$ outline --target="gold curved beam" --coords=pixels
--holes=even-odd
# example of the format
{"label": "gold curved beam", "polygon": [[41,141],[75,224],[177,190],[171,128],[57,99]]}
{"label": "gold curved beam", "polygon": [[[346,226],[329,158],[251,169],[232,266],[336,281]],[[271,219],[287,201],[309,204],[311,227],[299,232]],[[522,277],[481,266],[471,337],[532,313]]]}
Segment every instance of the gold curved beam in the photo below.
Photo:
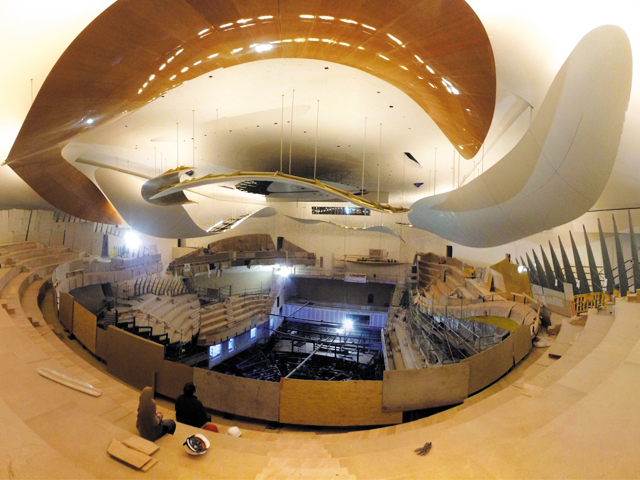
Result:
{"label": "gold curved beam", "polygon": [[231,180],[265,180],[278,181],[307,187],[318,191],[323,192],[350,202],[354,204],[380,212],[394,214],[401,214],[410,212],[410,208],[400,207],[395,207],[390,205],[377,202],[357,196],[350,192],[324,183],[318,180],[309,179],[286,174],[281,172],[248,172],[238,171],[230,174],[210,174],[197,178],[188,179],[176,184],[164,187],[158,190],[158,193],[150,197],[150,201],[156,201],[162,198],[190,188],[224,182]]}
{"label": "gold curved beam", "polygon": [[[271,58],[311,58],[348,65],[371,74],[397,87],[413,99],[427,112],[464,158],[475,156],[482,144],[492,122],[496,92],[495,63],[489,38],[478,17],[464,0],[357,0],[263,0],[259,2],[232,0],[119,0],[88,25],[67,49],[54,66],[34,101],[7,159],[7,164],[39,194],[57,208],[79,217],[100,222],[119,223],[121,219],[101,193],[88,179],[64,166],[61,150],[76,135],[138,109],[184,82],[216,69]],[[268,45],[272,50],[256,50],[257,45]]]}

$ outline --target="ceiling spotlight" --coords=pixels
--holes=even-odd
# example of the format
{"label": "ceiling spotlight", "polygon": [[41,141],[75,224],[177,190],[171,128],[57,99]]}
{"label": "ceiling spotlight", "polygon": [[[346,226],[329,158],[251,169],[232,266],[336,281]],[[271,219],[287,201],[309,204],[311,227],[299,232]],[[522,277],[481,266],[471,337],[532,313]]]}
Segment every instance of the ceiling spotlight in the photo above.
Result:
{"label": "ceiling spotlight", "polygon": [[397,38],[394,36],[390,34],[387,34],[387,36],[393,40],[395,42],[400,45],[403,45],[402,41],[401,41]]}
{"label": "ceiling spotlight", "polygon": [[95,121],[94,120],[90,118],[86,120],[86,121],[87,124],[91,124]]}
{"label": "ceiling spotlight", "polygon": [[273,49],[273,45],[269,44],[260,44],[255,47],[255,51],[259,53],[260,53],[272,50]]}

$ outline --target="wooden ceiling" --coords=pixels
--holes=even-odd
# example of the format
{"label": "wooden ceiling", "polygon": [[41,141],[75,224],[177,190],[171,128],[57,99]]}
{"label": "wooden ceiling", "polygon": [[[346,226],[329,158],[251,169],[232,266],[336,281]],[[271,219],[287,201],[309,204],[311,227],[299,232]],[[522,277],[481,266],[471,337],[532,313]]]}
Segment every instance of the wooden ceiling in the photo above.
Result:
{"label": "wooden ceiling", "polygon": [[399,88],[413,99],[427,112],[464,158],[471,158],[479,151],[492,122],[496,92],[495,63],[489,39],[478,17],[464,0],[205,0],[119,0],[93,21],[68,48],[55,65],[36,98],[11,151],[7,162],[33,189],[55,207],[78,217],[106,223],[120,223],[120,217],[96,186],[62,158],[60,151],[73,137],[89,128],[95,128],[136,110],[184,82],[216,69],[269,58],[311,58],[348,65],[376,76]]}

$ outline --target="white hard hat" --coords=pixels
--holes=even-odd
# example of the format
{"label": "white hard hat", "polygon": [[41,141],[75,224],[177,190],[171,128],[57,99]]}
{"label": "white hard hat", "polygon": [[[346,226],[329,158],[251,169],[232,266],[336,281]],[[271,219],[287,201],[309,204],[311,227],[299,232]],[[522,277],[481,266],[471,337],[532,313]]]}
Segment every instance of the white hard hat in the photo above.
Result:
{"label": "white hard hat", "polygon": [[195,434],[187,438],[184,444],[186,450],[188,454],[193,455],[203,455],[209,449],[210,443],[204,435],[200,434]]}
{"label": "white hard hat", "polygon": [[232,426],[227,430],[226,434],[236,438],[241,436],[242,434],[241,430],[236,426]]}

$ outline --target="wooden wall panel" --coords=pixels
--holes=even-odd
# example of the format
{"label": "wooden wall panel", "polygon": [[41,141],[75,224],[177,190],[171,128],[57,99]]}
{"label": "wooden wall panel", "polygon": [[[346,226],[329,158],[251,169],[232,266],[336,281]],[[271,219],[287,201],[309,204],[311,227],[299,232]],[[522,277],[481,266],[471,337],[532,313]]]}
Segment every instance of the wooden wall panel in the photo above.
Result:
{"label": "wooden wall panel", "polygon": [[[156,375],[155,390],[158,393],[174,399],[179,395],[183,393],[183,388],[186,383],[193,381],[193,367],[165,360],[164,359],[160,372]],[[200,395],[198,390],[197,395]]]}
{"label": "wooden wall panel", "polygon": [[90,312],[77,302],[74,302],[73,313],[73,334],[89,351],[95,354],[96,350],[96,339],[97,317]]}
{"label": "wooden wall panel", "polygon": [[110,325],[108,331],[108,351],[107,360],[108,372],[132,386],[139,389],[149,386],[154,386],[156,373],[161,371],[164,359],[164,346],[139,337]]}
{"label": "wooden wall panel", "polygon": [[69,332],[73,332],[73,309],[74,301],[73,297],[69,294],[64,292],[60,292],[59,320],[63,325]]}
{"label": "wooden wall panel", "polygon": [[279,421],[280,401],[280,383],[242,378],[202,369],[193,368],[193,380],[197,387],[197,395],[206,407],[221,411],[275,422]]}
{"label": "wooden wall panel", "polygon": [[469,363],[469,395],[481,390],[495,381],[507,372],[514,364],[513,347],[514,349],[514,336],[510,335],[507,339],[493,347],[469,358],[462,363]]}
{"label": "wooden wall panel", "polygon": [[106,360],[108,353],[108,331],[98,327],[96,330],[96,348],[95,355],[104,360]]}
{"label": "wooden wall panel", "polygon": [[518,363],[528,354],[532,347],[531,328],[528,326],[524,325],[510,335],[514,337],[513,341],[514,343],[514,360],[516,364]]}
{"label": "wooden wall panel", "polygon": [[281,382],[280,407],[280,423],[323,426],[347,426],[396,424],[402,422],[402,413],[386,413],[382,411],[382,381],[355,381],[333,382],[284,379]]}
{"label": "wooden wall panel", "polygon": [[458,363],[444,366],[413,370],[397,370],[385,371],[382,386],[382,410],[386,412],[398,412],[449,405],[460,403],[468,396],[469,380],[469,363]]}

